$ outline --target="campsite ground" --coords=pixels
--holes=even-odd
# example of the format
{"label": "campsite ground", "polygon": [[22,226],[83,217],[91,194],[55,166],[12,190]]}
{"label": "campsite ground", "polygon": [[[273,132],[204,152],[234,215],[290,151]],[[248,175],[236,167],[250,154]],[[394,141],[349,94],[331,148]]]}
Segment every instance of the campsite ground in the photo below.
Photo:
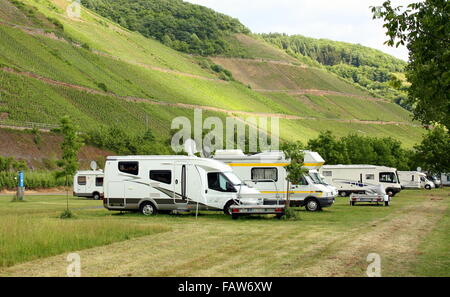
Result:
{"label": "campsite ground", "polygon": [[346,198],[337,198],[335,205],[318,213],[310,213],[299,209],[300,220],[292,221],[277,220],[272,217],[249,217],[235,221],[219,213],[201,212],[197,218],[192,215],[161,215],[146,217],[132,213],[120,214],[103,209],[101,202],[70,197],[70,206],[76,215],[75,219],[62,220],[58,218],[66,203],[64,196],[28,196],[26,202],[10,202],[11,197],[5,196],[0,197],[0,276],[64,276],[69,263],[65,260],[69,252],[76,251],[81,255],[81,276],[365,276],[368,263],[366,259],[369,253],[378,253],[381,258],[381,271],[383,276],[450,276],[450,188],[430,191],[404,191],[394,198],[390,207],[378,206],[349,206]]}

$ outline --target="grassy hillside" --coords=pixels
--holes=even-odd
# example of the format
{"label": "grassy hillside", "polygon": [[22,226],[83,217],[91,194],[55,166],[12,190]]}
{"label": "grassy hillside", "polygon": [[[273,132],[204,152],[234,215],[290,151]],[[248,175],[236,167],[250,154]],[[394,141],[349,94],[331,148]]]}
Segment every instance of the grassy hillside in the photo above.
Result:
{"label": "grassy hillside", "polygon": [[382,97],[390,99],[406,107],[406,96],[404,88],[398,89],[394,88],[392,82],[397,80],[406,67],[406,62],[377,50],[357,44],[353,44],[323,39],[318,39],[310,38],[299,35],[289,36],[285,34],[273,33],[258,35],[263,39],[289,54],[307,62],[308,64],[318,66],[324,66],[330,71],[351,82],[359,85],[371,91],[372,94]]}
{"label": "grassy hillside", "polygon": [[[305,67],[302,62],[264,41],[251,35],[241,34],[227,36],[234,52],[224,57],[203,58],[178,52],[153,39],[128,30],[82,7],[81,19],[71,19],[64,14],[68,2],[61,0],[24,0],[25,5],[7,0],[0,0],[0,45],[0,124],[21,126],[25,121],[56,125],[63,115],[68,115],[86,131],[94,131],[104,126],[118,127],[132,134],[141,132],[150,127],[158,142],[168,143],[171,120],[178,116],[193,117],[193,108],[200,107],[205,110],[204,118],[213,115],[223,119],[231,114],[239,116],[272,116],[282,118],[282,138],[305,140],[317,136],[320,131],[331,130],[339,136],[352,132],[381,136],[398,136],[407,148],[419,141],[422,130],[411,123],[408,113],[394,104],[368,98],[369,93],[322,69]],[[230,78],[224,69],[228,69],[235,79]]]}

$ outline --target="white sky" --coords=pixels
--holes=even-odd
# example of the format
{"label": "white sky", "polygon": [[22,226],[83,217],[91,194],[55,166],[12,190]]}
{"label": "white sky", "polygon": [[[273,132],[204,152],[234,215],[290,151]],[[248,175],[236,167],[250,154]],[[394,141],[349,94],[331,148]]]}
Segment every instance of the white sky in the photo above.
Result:
{"label": "white sky", "polygon": [[[325,38],[333,40],[360,44],[381,50],[406,61],[409,57],[406,47],[393,48],[382,44],[387,40],[382,20],[372,20],[372,14],[369,7],[381,5],[385,0],[186,0],[184,1],[205,6],[238,19],[255,33],[268,33],[273,32],[286,33],[290,35],[297,34],[317,38]],[[410,0],[394,0],[392,4],[405,6],[414,1]]]}

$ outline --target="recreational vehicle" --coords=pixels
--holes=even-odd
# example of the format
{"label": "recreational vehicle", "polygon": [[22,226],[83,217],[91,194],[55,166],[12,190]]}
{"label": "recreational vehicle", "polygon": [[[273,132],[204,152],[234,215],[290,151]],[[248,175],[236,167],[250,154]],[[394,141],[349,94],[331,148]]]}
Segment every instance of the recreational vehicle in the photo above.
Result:
{"label": "recreational vehicle", "polygon": [[78,171],[74,177],[73,186],[73,195],[79,197],[83,197],[92,198],[96,200],[100,199],[104,193],[103,187],[104,177],[104,172],[100,170],[91,170],[89,171]]}
{"label": "recreational vehicle", "polygon": [[426,174],[416,171],[398,171],[398,174],[401,185],[404,188],[408,188],[419,189],[423,188],[431,190],[433,188],[435,188],[435,184],[426,177]]}
{"label": "recreational vehicle", "polygon": [[244,213],[258,214],[262,213],[282,215],[285,209],[276,205],[264,205],[263,198],[258,190],[248,187],[235,175],[230,167],[221,162],[215,160],[190,156],[113,156],[107,158],[105,168],[105,190],[104,207],[110,210],[127,210],[134,211],[138,210],[145,215],[152,215],[158,212],[185,211],[198,209],[209,210],[222,210],[227,214],[235,216]]}
{"label": "recreational vehicle", "polygon": [[379,185],[384,185],[386,192],[390,197],[394,196],[401,191],[401,186],[398,178],[397,169],[383,166],[365,165],[324,165],[319,171],[322,175],[327,183],[334,185],[338,190],[340,196],[346,197],[353,193],[359,194],[363,194],[371,187]]}
{"label": "recreational vehicle", "polygon": [[[287,183],[286,178],[287,174],[285,166],[289,164],[289,160],[286,160],[283,152],[279,151],[269,151],[251,155],[246,155],[240,150],[218,150],[213,157],[215,160],[219,160],[229,165],[240,179],[261,191],[266,200],[286,199],[287,187]],[[318,153],[305,151],[305,161],[304,166],[310,170],[310,174],[305,175],[299,183],[291,185],[289,190],[291,206],[305,206],[308,211],[317,211],[324,207],[331,206],[334,202],[334,197],[333,193],[335,189],[326,185],[321,179],[317,169],[323,165],[324,161]]]}
{"label": "recreational vehicle", "polygon": [[441,174],[441,185],[444,186],[450,186],[450,173],[445,173]]}

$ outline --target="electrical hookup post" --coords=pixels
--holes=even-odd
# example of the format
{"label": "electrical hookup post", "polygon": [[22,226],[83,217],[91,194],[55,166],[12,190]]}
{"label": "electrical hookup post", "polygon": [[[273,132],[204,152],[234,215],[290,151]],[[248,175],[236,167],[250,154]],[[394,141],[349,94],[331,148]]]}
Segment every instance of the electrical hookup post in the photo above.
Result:
{"label": "electrical hookup post", "polygon": [[24,173],[23,171],[19,171],[18,173],[17,182],[17,190],[16,194],[14,198],[15,201],[23,201],[24,199],[25,186],[24,185]]}

